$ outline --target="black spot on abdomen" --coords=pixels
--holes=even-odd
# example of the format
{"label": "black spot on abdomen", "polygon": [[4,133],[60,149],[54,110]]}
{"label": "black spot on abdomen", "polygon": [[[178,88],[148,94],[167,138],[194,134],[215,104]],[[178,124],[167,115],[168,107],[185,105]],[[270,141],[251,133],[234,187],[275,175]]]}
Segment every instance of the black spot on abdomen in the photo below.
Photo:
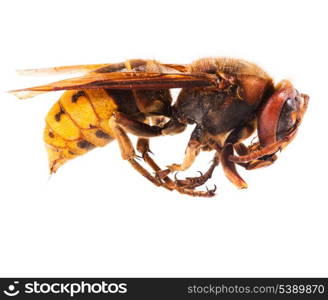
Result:
{"label": "black spot on abdomen", "polygon": [[95,145],[85,140],[82,140],[78,142],[77,145],[79,148],[83,149],[90,150],[96,147]]}
{"label": "black spot on abdomen", "polygon": [[109,139],[112,137],[105,132],[100,130],[99,131],[98,129],[95,133],[96,137],[103,139]]}
{"label": "black spot on abdomen", "polygon": [[72,103],[76,103],[79,97],[86,96],[85,92],[83,91],[78,91],[76,94],[72,95],[71,100]]}
{"label": "black spot on abdomen", "polygon": [[54,117],[57,122],[59,122],[61,119],[61,115],[66,113],[65,112],[62,108],[61,108],[59,112],[57,114],[56,113]]}

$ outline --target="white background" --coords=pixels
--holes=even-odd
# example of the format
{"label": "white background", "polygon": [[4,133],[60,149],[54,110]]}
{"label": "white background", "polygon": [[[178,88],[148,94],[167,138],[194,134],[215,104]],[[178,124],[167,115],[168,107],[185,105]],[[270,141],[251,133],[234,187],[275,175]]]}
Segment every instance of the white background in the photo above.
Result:
{"label": "white background", "polygon": [[[229,56],[243,58],[259,64],[277,81],[286,78],[292,80],[297,89],[311,96],[309,109],[296,139],[280,156],[279,160],[271,167],[253,171],[239,170],[249,185],[248,190],[238,190],[223,176],[222,169],[218,168],[210,185],[218,184],[218,195],[211,199],[197,199],[154,187],[122,160],[116,142],[67,163],[48,181],[47,157],[42,140],[45,114],[61,94],[51,93],[21,102],[5,92],[1,92],[0,221],[0,276],[328,276],[328,254],[327,231],[328,226],[327,167],[327,34],[328,22],[326,1],[64,1],[1,1],[0,14],[1,41],[0,72],[2,91],[57,80],[57,77],[37,78],[20,77],[15,74],[15,69],[91,63],[119,62],[129,58],[148,58],[170,63],[188,63],[198,58],[210,56]],[[151,147],[162,166],[182,160],[190,129],[182,135],[154,139]],[[208,168],[211,154],[202,154],[189,175],[196,175],[196,171]]]}

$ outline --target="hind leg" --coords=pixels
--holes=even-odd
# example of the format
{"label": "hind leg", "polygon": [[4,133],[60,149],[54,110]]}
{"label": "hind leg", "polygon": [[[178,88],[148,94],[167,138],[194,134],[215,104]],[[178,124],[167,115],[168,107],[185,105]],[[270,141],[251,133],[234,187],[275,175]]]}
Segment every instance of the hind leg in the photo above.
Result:
{"label": "hind leg", "polygon": [[[149,139],[143,138],[138,138],[137,145],[137,149],[142,155],[143,159],[156,173],[161,171],[161,169],[154,160],[150,157],[149,153],[152,153],[149,147]],[[171,186],[173,186],[173,183],[171,179],[167,176],[166,176],[161,179],[165,182],[165,183]]]}
{"label": "hind leg", "polygon": [[121,155],[123,159],[123,160],[127,160],[133,167],[135,169],[143,176],[149,180],[151,182],[157,186],[162,186],[162,182],[157,178],[153,176],[136,161],[136,155],[133,147],[131,142],[129,138],[125,132],[116,121],[114,117],[112,117],[109,121],[109,125],[113,132],[115,137],[117,140],[121,151]]}

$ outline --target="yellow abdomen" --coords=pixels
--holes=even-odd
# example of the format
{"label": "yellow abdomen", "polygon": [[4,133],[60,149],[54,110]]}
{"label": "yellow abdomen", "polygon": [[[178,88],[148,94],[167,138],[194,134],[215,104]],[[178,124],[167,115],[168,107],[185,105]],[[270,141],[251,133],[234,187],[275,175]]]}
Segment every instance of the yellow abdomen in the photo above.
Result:
{"label": "yellow abdomen", "polygon": [[77,90],[73,91],[66,91],[61,97],[58,102],[53,105],[46,118],[46,127],[44,133],[44,139],[48,153],[50,173],[54,172],[67,161],[77,156],[85,153],[98,146],[104,146],[113,139],[113,135],[108,125],[108,120],[116,110],[117,106],[111,97],[107,94],[105,90]]}

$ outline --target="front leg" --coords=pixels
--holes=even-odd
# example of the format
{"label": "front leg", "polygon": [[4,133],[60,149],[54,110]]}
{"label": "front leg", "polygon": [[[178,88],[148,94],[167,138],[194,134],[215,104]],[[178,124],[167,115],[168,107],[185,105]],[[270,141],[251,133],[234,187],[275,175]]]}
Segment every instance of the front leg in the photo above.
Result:
{"label": "front leg", "polygon": [[[238,156],[231,155],[228,160],[238,163],[246,163],[253,162],[254,165],[256,161],[261,160],[270,162],[268,164],[273,163],[277,158],[275,155],[276,152],[280,151],[288,145],[295,137],[300,121],[296,121],[293,127],[292,127],[287,135],[279,140],[266,145],[263,147],[261,147],[260,142],[250,146],[248,149],[249,150],[246,154]],[[267,164],[262,165],[266,166]]]}
{"label": "front leg", "polygon": [[[239,165],[243,167],[247,170],[251,170],[269,166],[270,165],[274,163],[277,159],[278,158],[276,154],[271,154],[273,155],[268,155],[263,157],[259,159],[257,159],[244,163],[236,163]],[[242,143],[238,143],[240,144],[235,144],[234,147],[235,150],[239,156],[244,156],[249,155],[250,151],[249,148]],[[251,148],[256,148],[256,143],[255,145],[250,147]]]}
{"label": "front leg", "polygon": [[242,189],[247,188],[247,184],[239,174],[236,169],[235,163],[229,160],[230,156],[233,155],[233,148],[232,144],[228,144],[224,146],[224,147],[220,152],[220,160],[222,164],[223,170],[226,176],[237,188]]}

